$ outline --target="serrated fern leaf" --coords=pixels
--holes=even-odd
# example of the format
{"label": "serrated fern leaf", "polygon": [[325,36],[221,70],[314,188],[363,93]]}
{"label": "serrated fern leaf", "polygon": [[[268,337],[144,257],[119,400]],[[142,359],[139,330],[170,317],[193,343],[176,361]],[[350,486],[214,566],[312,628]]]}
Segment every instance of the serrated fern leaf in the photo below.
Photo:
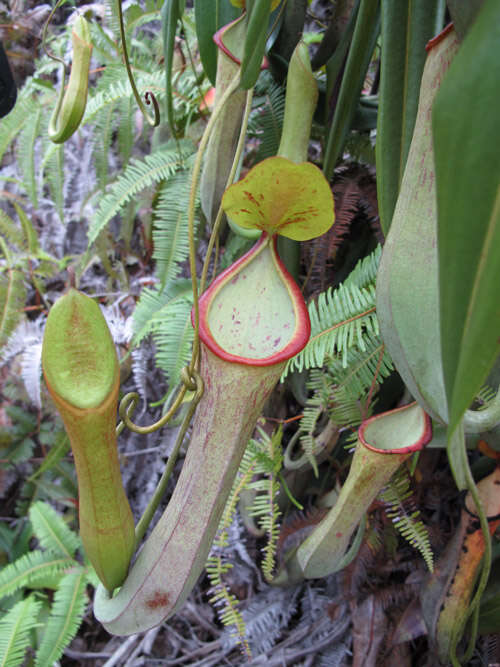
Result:
{"label": "serrated fern leaf", "polygon": [[87,582],[87,576],[84,568],[79,567],[63,577],[55,594],[50,616],[46,625],[44,635],[36,656],[35,666],[40,667],[47,667],[53,665],[55,661],[59,659],[64,650],[75,636],[81,624],[87,602],[86,588]]}
{"label": "serrated fern leaf", "polygon": [[176,147],[163,148],[141,160],[136,159],[132,160],[124,171],[120,173],[117,179],[111,186],[108,192],[100,201],[99,208],[90,224],[88,233],[89,243],[93,243],[110,220],[129,202],[140,192],[156,183],[169,178],[183,165],[186,158],[192,151],[192,142],[186,141],[181,144],[180,153]]}
{"label": "serrated fern leaf", "polygon": [[256,124],[252,129],[258,137],[260,142],[256,157],[256,162],[277,154],[281,138],[282,128],[285,109],[285,93],[282,87],[273,82],[265,93],[264,98],[265,103],[263,108],[258,115]]}
{"label": "serrated fern leaf", "polygon": [[20,321],[27,296],[27,290],[24,281],[23,273],[19,270],[15,269],[8,269],[0,275],[0,348],[4,345]]}
{"label": "serrated fern leaf", "polygon": [[11,594],[23,587],[34,585],[40,580],[58,573],[65,569],[72,567],[75,563],[73,559],[57,556],[52,553],[36,550],[25,554],[12,563],[4,567],[0,573],[0,598]]}
{"label": "serrated fern leaf", "polygon": [[13,246],[22,247],[23,243],[23,234],[19,229],[17,224],[0,208],[0,235]]}
{"label": "serrated fern leaf", "polygon": [[118,108],[118,149],[124,163],[125,165],[129,161],[134,143],[135,121],[134,107],[135,101],[132,97],[121,99]]}
{"label": "serrated fern leaf", "polygon": [[27,193],[35,209],[38,204],[38,190],[35,166],[35,142],[39,135],[39,128],[42,112],[40,108],[30,112],[30,118],[22,130],[17,145],[17,161],[23,176],[23,183]]}
{"label": "serrated fern leaf", "polygon": [[328,365],[328,372],[333,382],[340,387],[346,387],[350,395],[356,395],[360,398],[369,390],[375,378],[379,381],[389,375],[393,369],[393,363],[379,337],[369,341],[365,350],[361,350],[354,348],[349,349],[346,355],[346,367],[340,359],[332,359]]}
{"label": "serrated fern leaf", "polygon": [[64,225],[64,144],[55,144],[50,141],[44,159],[44,173],[45,181],[49,187],[50,193],[60,220]]}
{"label": "serrated fern leaf", "polygon": [[363,350],[366,346],[365,337],[378,336],[378,324],[375,314],[375,289],[374,285],[361,289],[354,285],[350,286],[341,285],[335,290],[330,289],[320,294],[317,301],[309,304],[309,313],[311,320],[311,338],[303,350],[289,361],[284,373],[284,377],[292,370],[296,369],[300,372],[305,368],[321,367],[324,363],[326,357],[340,354],[344,365],[347,366],[347,350],[351,347],[356,346]]}
{"label": "serrated fern leaf", "polygon": [[32,631],[38,626],[37,619],[39,611],[42,605],[42,601],[35,600],[35,596],[31,595],[16,603],[3,617],[0,621],[0,667],[17,667],[23,663],[26,650],[30,644]]}
{"label": "serrated fern leaf", "polygon": [[0,133],[0,161],[8,148],[27,123],[33,122],[33,107],[36,103],[31,96],[23,96],[22,92],[18,97],[14,108],[6,117],[2,119],[2,130]]}
{"label": "serrated fern leaf", "polygon": [[372,253],[358,261],[354,268],[344,282],[344,285],[349,285],[353,284],[361,289],[375,283],[377,277],[378,269],[382,252],[382,248],[379,244]]}
{"label": "serrated fern leaf", "polygon": [[51,552],[55,555],[71,558],[74,557],[76,551],[80,546],[80,539],[67,525],[64,521],[61,515],[56,512],[50,505],[42,501],[37,501],[30,507],[29,516],[33,528],[34,534],[44,549]]}
{"label": "serrated fern leaf", "polygon": [[192,289],[191,280],[179,280],[174,284],[166,286],[163,290],[158,286],[151,288],[147,288],[142,291],[133,315],[134,346],[138,344],[147,336],[150,335],[152,331],[157,325],[156,319],[165,319],[166,314],[170,311],[178,307],[179,302],[192,298]]}
{"label": "serrated fern leaf", "polygon": [[386,514],[392,521],[395,527],[410,545],[419,551],[431,572],[433,571],[433,554],[427,529],[423,522],[419,519],[420,511],[416,509],[412,500],[413,493],[410,487],[410,480],[406,468],[400,468],[380,494],[380,498],[386,506]]}
{"label": "serrated fern leaf", "polygon": [[99,187],[104,190],[108,182],[108,174],[110,159],[109,150],[112,142],[114,125],[115,105],[111,104],[101,110],[96,116],[93,127],[93,155]]}
{"label": "serrated fern leaf", "polygon": [[156,261],[156,274],[162,285],[167,285],[176,278],[180,271],[180,264],[188,258],[189,248],[189,241],[187,215],[190,193],[190,172],[185,168],[176,173],[161,186],[157,205],[154,212],[153,223],[153,232],[154,252],[153,257]]}
{"label": "serrated fern leaf", "polygon": [[152,289],[143,291],[134,315],[134,330],[137,332],[133,343],[137,344],[147,335],[151,334],[156,346],[156,362],[169,379],[171,385],[175,385],[180,380],[180,373],[182,369],[190,359],[192,342],[194,335],[190,317],[192,305],[192,299],[191,288],[186,281],[179,281],[177,285],[173,285],[164,290]]}

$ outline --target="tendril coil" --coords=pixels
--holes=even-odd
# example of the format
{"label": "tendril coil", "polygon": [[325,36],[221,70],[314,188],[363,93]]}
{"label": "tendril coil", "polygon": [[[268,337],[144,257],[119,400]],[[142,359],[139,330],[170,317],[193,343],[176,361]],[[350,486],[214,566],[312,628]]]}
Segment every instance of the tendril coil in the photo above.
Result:
{"label": "tendril coil", "polygon": [[139,401],[139,395],[135,392],[131,392],[125,395],[121,401],[119,407],[119,415],[121,420],[117,427],[117,434],[119,435],[125,427],[134,433],[143,434],[149,434],[165,426],[172,417],[177,411],[184,398],[187,391],[193,391],[194,395],[191,402],[194,409],[203,395],[204,387],[203,380],[197,371],[186,366],[181,370],[181,376],[182,386],[175,400],[167,412],[157,421],[150,425],[142,426],[134,423],[131,418],[136,408]]}

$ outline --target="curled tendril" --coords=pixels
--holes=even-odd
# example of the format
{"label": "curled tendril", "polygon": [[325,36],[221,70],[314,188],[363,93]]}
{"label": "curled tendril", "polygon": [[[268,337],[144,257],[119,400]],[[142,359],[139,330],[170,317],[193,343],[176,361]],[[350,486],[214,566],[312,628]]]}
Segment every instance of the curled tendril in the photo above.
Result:
{"label": "curled tendril", "polygon": [[149,434],[163,427],[171,418],[175,413],[182,402],[187,391],[195,391],[191,404],[195,407],[201,398],[203,393],[204,387],[202,379],[196,370],[190,370],[189,367],[184,367],[181,371],[182,386],[174,402],[168,411],[156,422],[147,426],[141,426],[132,422],[131,417],[139,401],[139,397],[137,393],[133,392],[126,394],[120,402],[119,413],[121,420],[117,427],[117,434],[121,433],[125,427],[135,433],[142,434]]}
{"label": "curled tendril", "polygon": [[131,68],[127,50],[125,28],[124,24],[121,0],[118,0],[117,4],[121,38],[123,51],[123,55],[130,84],[137,103],[148,123],[153,127],[159,126],[160,120],[160,115],[159,106],[155,96],[150,90],[145,93],[145,101],[148,105],[152,103],[154,111],[154,116],[152,117],[148,112],[137,89]]}

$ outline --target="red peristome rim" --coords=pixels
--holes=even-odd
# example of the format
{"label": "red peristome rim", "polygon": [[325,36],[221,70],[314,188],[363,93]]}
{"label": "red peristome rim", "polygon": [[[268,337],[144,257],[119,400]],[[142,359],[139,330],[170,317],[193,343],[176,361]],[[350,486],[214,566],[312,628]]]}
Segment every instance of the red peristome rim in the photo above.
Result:
{"label": "red peristome rim", "polygon": [[[252,366],[271,366],[289,359],[302,350],[309,340],[311,328],[309,313],[302,294],[299,288],[283,264],[277,252],[277,239],[276,234],[271,241],[271,249],[276,266],[288,288],[294,307],[297,325],[291,341],[283,348],[275,354],[269,357],[252,359],[228,353],[216,342],[211,333],[208,323],[208,313],[212,300],[222,287],[241,266],[247,264],[266,242],[268,236],[264,231],[257,243],[243,256],[219,275],[202,295],[199,300],[199,335],[202,342],[217,356],[225,361]],[[194,326],[194,308],[191,314],[191,318]]]}
{"label": "red peristome rim", "polygon": [[393,410],[389,412],[376,415],[364,421],[361,425],[358,431],[358,436],[361,443],[370,450],[382,454],[399,454],[412,453],[420,450],[428,444],[432,438],[432,423],[428,414],[424,412],[425,426],[423,434],[415,444],[407,447],[395,449],[380,449],[375,447],[367,442],[364,437],[364,432],[367,426],[381,417],[385,414],[392,414],[403,411],[417,404],[416,401],[409,404]]}
{"label": "red peristome rim", "polygon": [[431,51],[436,45],[444,39],[444,37],[450,33],[453,28],[453,23],[449,23],[437,36],[428,41],[425,48],[427,52]]}
{"label": "red peristome rim", "polygon": [[[234,55],[226,46],[223,40],[223,36],[227,29],[228,29],[234,24],[242,19],[243,15],[229,23],[221,27],[213,36],[213,40],[219,49],[232,60],[237,64],[241,66],[241,60]],[[269,65],[267,57],[264,55],[263,61],[261,66],[261,70],[268,69]]]}

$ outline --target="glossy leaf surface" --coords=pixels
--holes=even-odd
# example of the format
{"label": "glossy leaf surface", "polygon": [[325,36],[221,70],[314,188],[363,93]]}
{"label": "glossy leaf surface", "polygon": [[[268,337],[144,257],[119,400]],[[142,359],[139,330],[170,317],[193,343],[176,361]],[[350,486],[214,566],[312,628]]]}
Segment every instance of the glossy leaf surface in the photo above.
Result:
{"label": "glossy leaf surface", "polygon": [[418,104],[421,78],[425,61],[425,44],[441,29],[439,3],[434,0],[381,0],[381,34],[382,38],[381,69],[376,147],[378,200],[381,223],[385,236],[389,229],[399,190],[413,133]]}
{"label": "glossy leaf surface", "polygon": [[461,46],[437,95],[432,116],[437,188],[440,306],[441,321],[443,369],[450,414],[450,430],[455,427],[479,390],[500,351],[500,312],[498,296],[500,269],[500,163],[497,137],[498,131],[494,110],[500,108],[500,4],[495,0],[488,0]]}
{"label": "glossy leaf surface", "polygon": [[447,423],[447,406],[442,374],[438,295],[438,263],[436,217],[436,199],[430,113],[437,89],[459,45],[454,32],[449,32],[429,51],[422,79],[417,120],[391,227],[383,251],[377,279],[377,313],[383,339],[396,367],[407,387],[427,412],[443,423]]}
{"label": "glossy leaf surface", "polygon": [[232,6],[227,0],[195,0],[194,3],[196,30],[200,55],[204,71],[214,86],[216,81],[217,57],[217,47],[213,40],[214,34],[225,25],[236,19],[240,13],[237,8]]}

